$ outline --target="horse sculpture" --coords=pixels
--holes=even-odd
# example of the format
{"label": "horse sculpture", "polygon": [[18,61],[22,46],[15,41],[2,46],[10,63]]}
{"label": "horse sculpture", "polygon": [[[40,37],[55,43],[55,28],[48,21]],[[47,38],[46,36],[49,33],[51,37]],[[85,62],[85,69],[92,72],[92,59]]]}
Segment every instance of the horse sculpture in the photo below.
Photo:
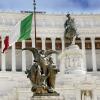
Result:
{"label": "horse sculpture", "polygon": [[68,19],[66,21],[64,25],[65,30],[64,34],[64,38],[70,40],[70,44],[72,44],[74,37],[77,36],[76,27],[75,28],[74,18],[73,20],[70,16],[70,14],[68,14],[66,15]]}

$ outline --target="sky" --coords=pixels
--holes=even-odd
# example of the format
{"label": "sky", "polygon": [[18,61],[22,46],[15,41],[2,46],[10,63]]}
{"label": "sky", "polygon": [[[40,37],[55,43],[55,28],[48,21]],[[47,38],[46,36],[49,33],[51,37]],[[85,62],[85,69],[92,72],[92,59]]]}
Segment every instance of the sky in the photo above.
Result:
{"label": "sky", "polygon": [[[100,0],[36,0],[36,5],[37,3],[36,8],[37,11],[52,12],[100,12]],[[32,3],[33,5],[33,0],[0,0],[0,10],[10,11],[8,10],[17,11],[31,11],[33,10],[33,6]]]}

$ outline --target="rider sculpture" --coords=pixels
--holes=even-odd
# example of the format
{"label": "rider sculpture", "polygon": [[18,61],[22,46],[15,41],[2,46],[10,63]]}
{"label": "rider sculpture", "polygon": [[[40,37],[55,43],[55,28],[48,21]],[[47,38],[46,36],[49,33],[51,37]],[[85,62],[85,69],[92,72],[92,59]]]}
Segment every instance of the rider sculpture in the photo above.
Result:
{"label": "rider sculpture", "polygon": [[67,19],[64,25],[65,30],[64,33],[64,38],[70,40],[70,44],[75,44],[75,39],[77,35],[75,24],[74,19],[73,20],[70,16],[70,14],[68,14],[66,15]]}

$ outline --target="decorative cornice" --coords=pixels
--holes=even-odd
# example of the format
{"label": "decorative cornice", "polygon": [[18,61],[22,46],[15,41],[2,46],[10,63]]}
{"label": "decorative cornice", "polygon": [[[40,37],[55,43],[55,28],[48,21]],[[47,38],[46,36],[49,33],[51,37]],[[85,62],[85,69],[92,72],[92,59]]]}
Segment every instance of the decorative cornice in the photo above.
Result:
{"label": "decorative cornice", "polygon": [[[59,37],[63,37],[64,33],[64,23],[66,19],[65,14],[50,14],[42,13],[44,14],[39,13],[38,15],[37,13],[37,36],[45,36],[47,33],[47,36],[52,37],[54,36]],[[72,17],[75,19],[77,28],[77,32],[79,33],[79,37],[86,35],[84,36],[86,37],[96,36],[100,37],[100,27],[99,29],[100,23],[100,14],[72,14]],[[10,32],[13,28],[14,24],[15,26],[16,24],[17,23],[29,13],[18,13],[14,12],[16,13],[11,12],[7,13],[6,12],[2,13],[0,11],[0,32]],[[32,28],[32,34],[34,34],[34,22]],[[91,24],[92,21],[92,26]]]}

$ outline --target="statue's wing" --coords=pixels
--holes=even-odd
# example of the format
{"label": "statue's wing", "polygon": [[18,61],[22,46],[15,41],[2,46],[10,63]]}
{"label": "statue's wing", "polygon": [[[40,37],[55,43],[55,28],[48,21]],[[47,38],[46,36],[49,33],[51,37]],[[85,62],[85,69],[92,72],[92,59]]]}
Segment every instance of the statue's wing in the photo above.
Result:
{"label": "statue's wing", "polygon": [[31,51],[35,59],[37,56],[38,54],[39,56],[38,50],[35,48],[24,48],[21,50],[27,50]]}
{"label": "statue's wing", "polygon": [[45,51],[45,57],[47,57],[49,55],[54,54],[52,53],[58,54],[58,52],[54,50],[49,50]]}

